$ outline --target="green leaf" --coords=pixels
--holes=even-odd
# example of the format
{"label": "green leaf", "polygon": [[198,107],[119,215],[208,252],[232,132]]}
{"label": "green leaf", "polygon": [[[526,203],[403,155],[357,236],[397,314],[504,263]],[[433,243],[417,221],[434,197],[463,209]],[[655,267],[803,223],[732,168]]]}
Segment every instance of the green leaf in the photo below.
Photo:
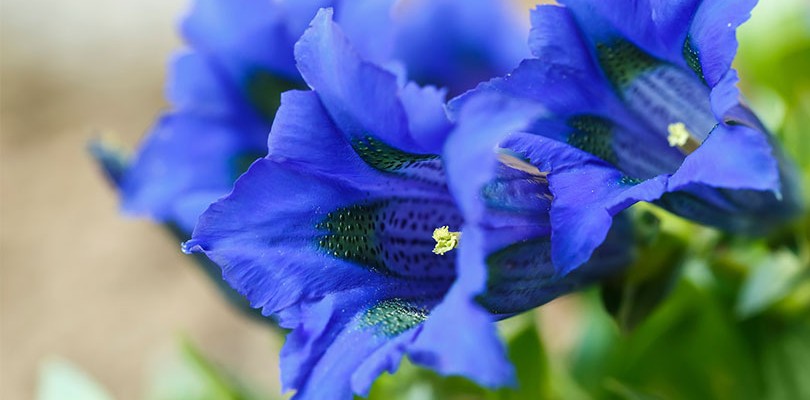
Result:
{"label": "green leaf", "polygon": [[618,397],[619,398],[629,400],[658,400],[662,398],[660,397],[644,393],[621,382],[615,379],[606,379],[603,384],[607,392]]}
{"label": "green leaf", "polygon": [[810,324],[804,321],[780,327],[774,327],[773,321],[762,319],[754,339],[761,348],[760,357],[765,390],[764,399],[805,399],[810,398],[810,382],[807,378],[810,374]]}
{"label": "green leaf", "polygon": [[189,365],[193,367],[206,384],[208,391],[212,399],[233,400],[246,400],[254,398],[241,383],[219,366],[210,360],[189,340],[184,338],[181,342],[181,349],[184,356]]}
{"label": "green leaf", "polygon": [[686,257],[687,243],[678,236],[661,230],[659,217],[643,208],[635,214],[637,253],[636,261],[628,267],[623,275],[603,283],[602,288],[602,299],[607,310],[614,318],[621,329],[629,332],[649,316],[667,296],[675,284],[679,269]]}
{"label": "green leaf", "polygon": [[735,62],[740,72],[742,89],[753,108],[770,129],[777,133],[787,151],[802,165],[807,173],[810,166],[810,148],[807,144],[806,130],[810,119],[810,73],[810,34],[810,7],[805,0],[761,0],[753,11],[751,20],[740,27],[738,34],[740,45],[737,58]]}
{"label": "green leaf", "polygon": [[525,400],[548,399],[553,397],[552,392],[550,372],[546,353],[537,328],[534,313],[527,313],[523,315],[501,323],[507,323],[518,324],[517,328],[507,337],[509,357],[516,369],[519,387],[502,389],[490,398],[502,400]]}
{"label": "green leaf", "polygon": [[236,400],[273,399],[278,397],[255,392],[238,380],[221,366],[210,360],[186,338],[181,338],[178,349],[174,352],[159,360],[152,369],[153,375],[147,393],[147,399],[154,400]]}
{"label": "green leaf", "polygon": [[667,301],[631,335],[624,337],[614,356],[611,377],[636,391],[663,398],[713,398],[756,399],[761,390],[753,355],[732,312],[709,291],[700,288],[687,280],[682,280]]}
{"label": "green leaf", "polygon": [[731,308],[715,296],[715,285],[697,286],[685,275],[669,296],[649,317],[630,333],[621,335],[605,311],[600,312],[598,297],[592,295],[592,301],[588,302],[582,316],[582,333],[572,359],[574,376],[591,397],[597,399],[757,399],[763,393],[758,365],[744,333]]}
{"label": "green leaf", "polygon": [[614,319],[607,313],[599,296],[598,290],[590,290],[581,295],[583,302],[583,308],[579,316],[581,328],[577,343],[571,353],[570,370],[575,381],[588,393],[593,395],[602,391],[602,383],[612,367],[621,337]]}
{"label": "green leaf", "polygon": [[754,265],[751,273],[743,285],[736,307],[737,314],[744,319],[762,312],[789,295],[798,282],[803,269],[800,260],[791,252],[783,249],[765,256]]}
{"label": "green leaf", "polygon": [[38,400],[112,400],[112,396],[86,373],[73,364],[65,360],[58,358],[52,358],[43,363],[40,370],[38,386]]}

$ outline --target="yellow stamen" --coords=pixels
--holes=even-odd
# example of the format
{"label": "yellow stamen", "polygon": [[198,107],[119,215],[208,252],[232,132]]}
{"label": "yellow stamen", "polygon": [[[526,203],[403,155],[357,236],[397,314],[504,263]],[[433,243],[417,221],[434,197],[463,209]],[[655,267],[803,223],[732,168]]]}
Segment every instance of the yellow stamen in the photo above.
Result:
{"label": "yellow stamen", "polygon": [[454,249],[458,246],[460,240],[461,232],[450,232],[448,226],[443,226],[434,230],[432,237],[437,242],[433,252],[434,254],[443,255],[447,252]]}
{"label": "yellow stamen", "polygon": [[686,127],[684,123],[680,122],[676,123],[668,124],[668,128],[669,135],[667,139],[670,147],[681,147],[686,145],[689,140],[692,136],[690,132]]}

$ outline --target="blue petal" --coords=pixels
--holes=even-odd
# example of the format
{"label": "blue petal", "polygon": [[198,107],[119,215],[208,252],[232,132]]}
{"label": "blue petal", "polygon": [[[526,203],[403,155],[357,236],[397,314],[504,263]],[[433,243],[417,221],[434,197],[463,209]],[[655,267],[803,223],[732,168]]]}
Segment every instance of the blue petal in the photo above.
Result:
{"label": "blue petal", "polygon": [[581,265],[590,258],[594,250],[605,240],[611,225],[613,216],[638,201],[650,201],[659,198],[666,189],[666,179],[660,177],[637,184],[606,163],[578,149],[534,135],[518,134],[511,137],[504,145],[527,158],[530,163],[545,171],[549,171],[548,178],[551,192],[554,197],[550,211],[552,230],[552,261],[561,274],[565,275]]}
{"label": "blue petal", "polygon": [[212,58],[239,82],[245,80],[251,67],[260,67],[294,80],[298,75],[294,65],[292,46],[296,36],[287,30],[283,14],[277,2],[248,0],[197,0],[181,25],[182,34],[195,49]]}
{"label": "blue petal", "polygon": [[369,186],[355,187],[350,183],[328,175],[305,174],[268,159],[263,159],[254,164],[248,172],[239,179],[231,195],[213,204],[201,217],[192,240],[185,245],[188,250],[202,251],[223,268],[223,276],[233,287],[246,296],[254,307],[262,307],[266,314],[277,313],[305,300],[356,287],[380,285],[399,276],[428,276],[432,279],[411,287],[412,294],[431,293],[444,285],[453,274],[452,260],[430,254],[433,244],[430,235],[436,226],[449,225],[458,229],[460,222],[454,220],[452,203],[448,206],[446,194],[418,191],[414,192],[400,191],[395,197],[383,181],[375,189]]}
{"label": "blue petal", "polygon": [[[488,248],[498,245],[498,237],[491,235],[479,226],[487,221],[487,205],[480,197],[480,190],[492,179],[498,163],[493,151],[503,133],[524,126],[546,110],[529,103],[520,103],[513,107],[495,103],[496,108],[511,111],[502,113],[480,113],[494,105],[486,99],[473,99],[460,126],[452,132],[445,147],[445,160],[452,189],[467,220],[459,250],[459,263],[465,267],[459,269],[457,279],[444,301],[435,309],[410,353],[411,358],[418,363],[429,366],[444,374],[459,374],[467,376],[486,386],[493,387],[514,383],[514,370],[508,362],[503,347],[491,322],[493,316],[474,300],[487,290],[488,269],[486,263]],[[515,227],[514,231],[530,235],[548,233],[541,218],[537,227],[532,227],[527,221],[522,229]],[[545,210],[526,210],[525,218],[544,214]],[[469,352],[470,346],[476,348],[476,352]],[[499,97],[494,101],[504,100]]]}
{"label": "blue petal", "polygon": [[[268,138],[268,147],[270,157],[281,162],[288,160],[305,164],[304,168],[322,170],[338,176],[342,175],[349,176],[367,173],[370,167],[359,158],[351,147],[350,141],[331,120],[315,92],[289,91],[282,95],[281,106],[275,118],[271,132]],[[333,163],[326,163],[322,160],[333,160]]]}
{"label": "blue petal", "polygon": [[[368,61],[383,65],[391,61],[394,36],[394,28],[392,18],[392,10],[395,0],[344,0],[336,2],[335,19],[358,52]],[[317,13],[311,12],[310,18]]]}
{"label": "blue petal", "polygon": [[280,1],[276,1],[284,16],[284,22],[288,30],[289,36],[296,41],[309,26],[312,19],[320,9],[332,7],[341,7],[345,1],[339,0],[284,0]]}
{"label": "blue petal", "polygon": [[700,62],[701,72],[706,82],[710,87],[714,87],[726,74],[730,68],[737,51],[736,29],[750,17],[750,13],[758,0],[703,0],[694,17],[689,32],[689,42],[695,51]]}
{"label": "blue petal", "polygon": [[439,153],[452,126],[445,111],[445,104],[446,90],[429,86],[421,87],[413,83],[407,83],[398,94],[408,116],[409,130],[413,138],[423,148],[430,152]]}
{"label": "blue petal", "polygon": [[318,301],[305,306],[304,316],[299,324],[290,326],[293,330],[288,336],[281,355],[283,385],[285,389],[298,389],[294,399],[351,398],[353,393],[366,395],[376,377],[384,371],[394,372],[400,361],[405,348],[419,332],[420,325],[428,316],[429,309],[423,305],[397,298],[381,299],[378,288],[368,287],[337,295],[329,295]]}
{"label": "blue petal", "polygon": [[[680,1],[660,0],[647,0],[650,2],[651,14],[650,18],[655,26],[656,38],[660,45],[660,49],[653,49],[651,44],[642,46],[663,59],[677,65],[684,66],[683,49],[689,27],[694,16],[703,0],[684,0]],[[633,37],[633,39],[643,43],[651,38],[647,37],[637,38]]]}
{"label": "blue petal", "polygon": [[[508,72],[529,55],[526,43],[526,30],[516,9],[499,0],[480,0],[473,2],[461,0],[419,0],[403,4],[395,12],[396,33],[395,56],[407,65],[411,79],[421,83],[449,87],[451,94],[458,94],[473,87],[479,82]],[[480,29],[485,24],[488,29]]]}
{"label": "blue petal", "polygon": [[[124,210],[137,214],[146,214],[157,220],[177,222],[185,232],[191,232],[196,221],[195,212],[201,212],[200,203],[209,202],[228,192],[235,178],[265,149],[261,141],[240,131],[240,126],[213,119],[199,117],[186,113],[165,115],[148,137],[123,178],[121,185]],[[195,204],[194,210],[183,210],[183,204]],[[188,196],[195,201],[186,200]]]}
{"label": "blue petal", "polygon": [[626,38],[634,42],[649,40],[654,42],[657,38],[652,18],[652,12],[649,0],[607,0],[603,1],[583,0],[562,0],[561,4],[570,9],[590,39],[595,42],[608,42],[620,38]]}
{"label": "blue petal", "polygon": [[[774,210],[797,210],[796,201],[790,199],[780,204],[780,175],[789,198],[796,199],[790,164],[773,149],[761,122],[740,103],[736,71],[729,68],[737,47],[733,31],[746,19],[754,1],[696,1],[666,2],[655,0],[629,2],[572,0],[563,2],[568,7],[542,6],[533,12],[532,51],[542,60],[527,60],[509,76],[489,82],[450,104],[454,111],[481,93],[493,93],[540,102],[549,109],[551,115],[528,126],[523,130],[569,144],[600,158],[617,169],[591,159],[569,164],[559,158],[571,149],[546,157],[553,161],[548,176],[554,198],[551,213],[554,261],[566,271],[581,263],[607,232],[610,217],[634,201],[658,199],[664,193],[681,190],[683,194],[668,194],[657,203],[690,218],[726,229],[769,226],[795,212],[781,213]],[[687,145],[674,148],[667,143],[668,131],[681,122],[693,137]],[[566,186],[569,177],[587,184]],[[579,237],[565,237],[572,231],[587,232]]]}
{"label": "blue petal", "polygon": [[187,239],[195,227],[199,217],[209,206],[213,202],[225,194],[231,187],[224,187],[210,190],[201,189],[192,191],[176,196],[171,205],[169,212],[171,217],[166,221],[178,226],[182,234],[182,239]]}
{"label": "blue petal", "polygon": [[[455,258],[431,254],[433,228],[445,225],[459,231],[463,220],[446,188],[433,182],[426,186],[421,180],[373,167],[349,142],[353,139],[331,123],[317,93],[293,92],[286,94],[270,140],[273,155],[256,163],[237,183],[231,195],[213,205],[203,216],[186,250],[203,251],[222,266],[225,279],[267,313],[282,313],[281,324],[295,329],[285,350],[285,386],[299,389],[301,398],[323,398],[324,393],[343,395],[351,392],[364,393],[379,372],[393,369],[403,353],[408,353],[415,362],[432,367],[445,374],[464,374],[489,386],[506,384],[514,377],[488,312],[474,301],[475,294],[485,288],[487,270],[466,269],[455,284]],[[406,301],[405,311],[418,311],[428,320],[412,325],[399,314],[387,317],[371,331],[357,321],[388,314],[393,301],[397,309]],[[328,144],[330,151],[306,152],[315,144]],[[363,206],[383,201],[389,205],[372,211]],[[465,247],[476,250],[474,233]],[[340,163],[355,165],[350,173],[347,167],[329,168]],[[470,344],[478,349],[471,364]],[[426,338],[420,336],[410,343],[420,329]],[[454,287],[437,307],[452,283]],[[358,159],[369,165],[360,169]],[[298,137],[294,143],[284,139]]]}
{"label": "blue petal", "polygon": [[594,75],[596,68],[589,50],[590,44],[583,38],[582,33],[569,8],[549,5],[542,5],[531,11],[532,26],[529,39],[529,45],[533,55],[546,63],[551,63],[560,67],[579,69],[585,69]]}
{"label": "blue petal", "polygon": [[176,110],[186,110],[211,115],[225,115],[237,112],[244,103],[232,89],[228,87],[227,78],[222,75],[222,71],[217,71],[215,65],[207,61],[200,53],[186,52],[175,56],[171,64],[166,91],[166,97]]}
{"label": "blue petal", "polygon": [[473,90],[450,101],[449,107],[452,114],[457,114],[459,109],[468,101],[481,93],[493,93],[514,98],[530,100],[541,104],[556,117],[563,119],[568,116],[583,114],[597,114],[614,112],[621,109],[621,105],[612,90],[602,76],[592,69],[583,69],[582,66],[572,67],[550,63],[543,60],[529,59],[523,61],[520,66],[509,75],[483,83]]}
{"label": "blue petal", "polygon": [[290,37],[298,39],[307,28],[319,9],[332,7],[335,11],[335,20],[342,28],[349,39],[365,59],[377,63],[386,63],[391,60],[394,30],[391,15],[394,0],[297,0],[291,1],[287,0],[278,4],[285,16],[283,21],[287,27]]}
{"label": "blue petal", "polygon": [[198,52],[186,52],[176,56],[172,63],[167,88],[167,97],[176,112],[184,112],[235,121],[240,124],[254,124],[256,129],[266,134],[278,106],[281,92],[301,86],[277,77],[266,71],[244,67],[248,74],[246,82],[237,82],[215,63]]}
{"label": "blue petal", "polygon": [[[744,122],[751,126],[756,126],[758,130],[761,125],[758,120],[755,123],[756,117],[752,119],[753,113],[747,115],[740,115],[737,111],[737,118],[731,114],[735,114],[734,110],[742,106],[741,96],[739,90],[736,86],[739,80],[736,70],[730,69],[711,91],[710,97],[712,110],[718,121],[730,122],[728,121]],[[747,121],[742,121],[741,117]],[[763,127],[762,132],[766,131]]]}
{"label": "blue petal", "polygon": [[[711,114],[708,88],[688,70],[655,59],[613,31],[615,37],[603,38],[598,51],[590,41],[600,40],[593,37],[600,28],[594,21],[611,26],[604,18],[618,18],[617,10],[605,8],[610,5],[624,13],[626,7],[619,7],[612,2],[594,3],[575,1],[572,7],[540,6],[533,13],[532,48],[542,60],[527,60],[509,76],[480,86],[475,92],[489,91],[535,100],[549,108],[554,114],[552,120],[539,123],[530,129],[534,133],[568,143],[591,153],[616,166],[628,176],[646,178],[674,172],[683,160],[683,153],[667,144],[667,127],[672,123],[685,122],[691,131],[706,134],[716,123]],[[636,2],[629,8],[651,22],[650,6]],[[579,27],[586,30],[592,36],[585,39]],[[599,54],[600,64],[596,65],[593,53]],[[655,30],[659,25],[652,24],[646,29]],[[667,10],[675,14],[689,13]],[[575,21],[572,14],[576,14],[580,21]]]}
{"label": "blue petal", "polygon": [[[450,134],[445,154],[451,186],[467,218],[459,251],[459,263],[464,266],[444,302],[433,311],[431,319],[427,321],[411,353],[412,359],[428,364],[445,373],[457,373],[475,377],[476,381],[491,387],[513,382],[513,371],[505,362],[503,351],[486,315],[490,313],[503,317],[537,306],[627,262],[627,257],[613,257],[608,269],[595,268],[582,273],[581,280],[567,278],[556,271],[550,259],[547,209],[527,207],[532,201],[507,197],[524,195],[531,197],[538,194],[526,188],[542,186],[540,182],[529,183],[530,177],[523,177],[525,185],[517,185],[510,179],[512,175],[503,172],[495,149],[513,132],[523,128],[545,113],[545,109],[533,103],[510,101],[499,96],[479,96],[464,105],[459,116],[459,126]],[[493,226],[490,215],[497,212],[503,217],[511,213],[516,224],[505,227]],[[494,180],[504,185],[493,192],[494,197],[481,194],[481,189],[489,186]],[[457,329],[448,328],[452,323],[475,328],[460,334]],[[488,344],[473,354],[467,348],[476,343]],[[431,355],[444,351],[441,360]],[[472,296],[478,302],[470,302]]]}
{"label": "blue petal", "polygon": [[[551,259],[559,276],[566,275],[589,259],[592,253],[604,240],[610,228],[612,217],[636,201],[656,199],[664,192],[666,180],[660,179],[652,180],[642,185],[623,184],[624,176],[614,168],[593,156],[563,143],[536,135],[516,133],[531,125],[531,121],[544,115],[544,109],[537,104],[505,99],[501,96],[484,93],[473,97],[462,107],[458,128],[452,133],[447,146],[446,158],[450,183],[469,221],[487,222],[486,215],[496,212],[486,201],[481,201],[480,190],[492,182],[499,170],[494,148],[500,147],[509,150],[536,170],[535,175],[547,177],[553,199],[550,210],[551,238]],[[534,230],[511,229],[505,234],[492,229],[487,236],[491,246],[489,252],[494,252],[511,243],[542,238],[544,225],[547,229],[548,221],[537,214],[518,209],[514,211],[526,218],[525,222],[511,225],[519,227],[533,226]],[[538,241],[534,248],[541,254],[545,245]],[[483,224],[491,230],[491,224]]]}
{"label": "blue petal", "polygon": [[419,364],[427,366],[444,375],[462,375],[472,379],[483,386],[491,388],[515,384],[514,368],[509,361],[490,314],[473,299],[485,290],[487,273],[482,250],[486,240],[478,230],[465,228],[462,245],[459,250],[459,264],[465,267],[458,270],[458,278],[442,303],[435,308],[409,352],[410,358]]}
{"label": "blue petal", "polygon": [[335,124],[344,132],[350,136],[359,138],[370,134],[401,150],[417,152],[424,151],[409,135],[407,117],[403,107],[397,97],[399,87],[395,76],[371,63],[364,62],[351,46],[338,26],[332,22],[332,9],[321,9],[312,22],[311,28],[306,31],[294,48],[300,72],[309,86],[316,91]]}
{"label": "blue petal", "polygon": [[495,150],[509,134],[524,129],[533,121],[547,114],[548,110],[535,102],[515,100],[503,95],[484,93],[466,98],[463,103],[456,102],[455,106],[462,106],[457,112],[458,124],[449,137],[443,155],[448,174],[449,183],[462,211],[470,220],[481,220],[486,213],[485,203],[480,200],[481,191],[493,178],[499,164]]}
{"label": "blue petal", "polygon": [[[562,295],[607,277],[620,271],[631,263],[634,257],[633,234],[632,226],[625,214],[620,214],[615,217],[605,240],[597,247],[589,261],[569,272],[558,271],[552,261],[552,241],[548,236],[522,240],[488,253],[486,260],[489,273],[486,292],[478,297],[479,302],[489,311],[500,317],[507,317],[544,304]],[[500,231],[487,231],[486,238],[510,236],[509,230]]]}
{"label": "blue petal", "polygon": [[778,163],[773,155],[771,146],[767,138],[763,133],[744,126],[734,126],[718,125],[705,142],[695,152],[688,156],[681,167],[670,179],[669,190],[674,191],[695,183],[721,188],[734,189],[748,189],[778,192],[780,183]]}
{"label": "blue petal", "polygon": [[[550,111],[549,117],[541,120],[526,129],[533,133],[570,144],[597,156],[621,169],[626,175],[638,178],[648,178],[674,172],[685,157],[678,149],[670,147],[665,139],[666,124],[659,123],[656,130],[652,128],[616,96],[614,90],[608,87],[602,75],[589,68],[550,65],[542,60],[526,60],[509,76],[493,80],[481,86],[465,95],[450,102],[451,111],[460,108],[468,99],[484,93],[494,93],[520,99],[527,99],[540,103]],[[667,106],[655,108],[661,113],[669,112]]]}
{"label": "blue petal", "polygon": [[739,233],[760,235],[768,232],[799,214],[802,208],[794,167],[763,129],[760,122],[744,107],[738,105],[729,111],[727,118],[736,125],[718,125],[704,144],[687,158],[681,168],[670,179],[668,189],[671,193],[663,197],[658,203],[669,210],[695,221]]}
{"label": "blue petal", "polygon": [[[408,153],[399,150],[373,136],[352,137],[341,132],[330,118],[315,92],[302,92],[292,91],[284,94],[282,101],[284,105],[280,109],[269,138],[270,158],[282,162],[290,162],[300,164],[300,168],[312,171],[318,171],[339,177],[348,177],[356,182],[365,182],[373,185],[384,179],[409,177],[416,180],[410,184],[426,185],[426,190],[435,190],[446,191],[444,173],[437,155]],[[426,106],[413,116],[419,120],[428,121],[433,114]],[[439,130],[436,137],[425,136],[425,139],[437,140],[443,137],[443,130]],[[417,118],[423,114],[425,118]]]}
{"label": "blue petal", "polygon": [[[391,217],[375,223],[376,234],[391,238],[381,248],[385,253],[385,263],[373,264],[318,250],[319,225],[327,212],[351,225],[362,209],[352,208],[353,216],[333,210],[383,196],[408,196],[409,191],[402,181],[394,193],[382,183],[373,189],[367,181],[361,190],[337,176],[297,173],[267,158],[258,162],[238,181],[232,195],[214,204],[203,216],[187,249],[204,252],[222,266],[225,279],[246,295],[254,306],[262,306],[267,313],[282,312],[282,325],[295,329],[284,352],[285,386],[299,389],[300,398],[323,398],[324,393],[349,394],[348,375],[354,393],[365,393],[376,375],[385,370],[392,371],[406,349],[415,362],[436,368],[441,373],[461,373],[488,385],[502,385],[513,375],[488,313],[475,304],[469,291],[459,289],[432,312],[433,305],[442,297],[455,276],[453,258],[431,254],[432,240],[423,241],[435,226],[448,225],[455,230],[460,229],[460,219],[452,220],[453,209],[444,207],[446,193],[436,192],[422,202],[400,204],[405,208],[382,211]],[[408,321],[416,311],[424,315],[430,336],[409,347],[417,326]],[[407,301],[406,316],[392,315],[381,306],[390,307],[393,302]],[[362,322],[370,313],[387,317],[370,332]],[[466,273],[457,285],[466,288],[482,280]],[[475,357],[483,365],[470,364],[469,344],[479,349]],[[436,346],[454,337],[453,347]],[[411,195],[429,196],[417,187]],[[358,223],[371,220],[360,215]],[[410,231],[418,235],[400,236]]]}
{"label": "blue petal", "polygon": [[[245,59],[235,59],[229,71],[218,57],[229,58],[229,52],[240,50],[211,44],[200,51],[180,53],[173,59],[166,96],[172,103],[174,111],[162,119],[145,140],[128,171],[123,174],[121,183],[124,209],[132,213],[149,215],[157,220],[176,224],[189,235],[199,215],[208,204],[229,191],[233,182],[250,163],[266,152],[266,135],[278,102],[278,90],[285,90],[287,83],[277,81],[265,72],[256,69]],[[210,14],[225,5],[203,0],[198,2],[187,23],[193,26],[198,23],[214,23],[213,29],[237,29],[228,23],[227,16]],[[235,32],[233,37],[219,39],[237,41],[248,39]],[[244,16],[237,14],[228,16],[234,18]]]}
{"label": "blue petal", "polygon": [[626,40],[658,58],[682,67],[686,66],[682,51],[691,21],[701,0],[668,1],[664,0],[609,0],[603,1],[581,0],[566,0],[561,2],[575,14],[580,25],[587,33],[593,45],[609,43],[618,40]]}
{"label": "blue petal", "polygon": [[[172,77],[179,89],[190,86],[203,86],[182,96],[198,103],[208,100],[215,102],[219,105],[236,109],[240,112],[255,112],[267,122],[271,122],[277,108],[280,93],[290,89],[303,88],[303,82],[294,64],[293,45],[317,10],[325,2],[313,0],[280,3],[250,0],[225,1],[219,0],[197,0],[182,26],[183,33],[202,61],[197,62],[198,66],[187,67]],[[213,75],[215,79],[207,81],[218,81],[219,92],[213,92],[195,80],[202,74]],[[174,88],[170,88],[170,98],[176,97]],[[199,104],[198,108],[211,105]]]}
{"label": "blue petal", "polygon": [[[548,215],[548,184],[542,175],[521,171],[519,166],[513,168],[504,165],[501,160],[504,154],[496,151],[511,132],[520,130],[547,111],[535,103],[511,101],[499,95],[475,97],[462,108],[458,126],[451,134],[446,146],[445,157],[451,187],[467,219],[464,232],[479,230],[485,231],[486,240],[480,258],[476,261],[482,270],[487,270],[486,259],[488,254],[515,243],[540,237],[548,237],[550,230]],[[522,161],[516,158],[513,163],[517,164]],[[481,286],[479,294],[485,290]]]}

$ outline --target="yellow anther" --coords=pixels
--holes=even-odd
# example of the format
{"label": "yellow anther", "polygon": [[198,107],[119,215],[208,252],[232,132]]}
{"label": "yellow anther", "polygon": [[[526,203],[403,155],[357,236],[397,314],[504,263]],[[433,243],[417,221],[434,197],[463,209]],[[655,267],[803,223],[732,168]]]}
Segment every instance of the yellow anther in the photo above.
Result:
{"label": "yellow anther", "polygon": [[670,147],[681,147],[686,145],[692,135],[686,127],[684,123],[680,122],[674,123],[668,125],[668,130],[669,134],[667,139]]}
{"label": "yellow anther", "polygon": [[460,240],[461,232],[450,232],[448,226],[443,226],[434,230],[432,237],[437,242],[433,250],[433,254],[443,255],[447,252],[454,249],[458,246]]}

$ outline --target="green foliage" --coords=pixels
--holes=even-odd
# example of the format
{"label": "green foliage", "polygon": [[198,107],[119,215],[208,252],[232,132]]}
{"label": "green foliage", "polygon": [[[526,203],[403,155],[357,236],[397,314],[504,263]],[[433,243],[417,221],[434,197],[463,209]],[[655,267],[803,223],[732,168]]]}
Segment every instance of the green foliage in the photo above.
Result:
{"label": "green foliage", "polygon": [[807,128],[810,124],[810,52],[810,7],[805,0],[762,0],[754,10],[751,20],[742,26],[738,33],[740,44],[736,65],[740,69],[741,87],[757,113],[776,134],[786,150],[803,169],[805,194],[810,194],[810,147],[808,143]]}
{"label": "green foliage", "polygon": [[508,350],[510,359],[516,368],[518,380],[518,387],[511,389],[502,389],[495,395],[490,398],[501,400],[533,400],[539,398],[554,398],[547,355],[535,323],[532,319],[533,315],[529,314],[524,316],[520,322],[523,326],[519,327],[517,331],[508,342]]}
{"label": "green foliage", "polygon": [[763,384],[763,394],[762,399],[803,399],[810,398],[810,382],[807,378],[810,374],[810,324],[807,319],[795,321],[788,323],[766,319],[761,319],[748,328],[747,333],[755,347],[756,352],[755,356],[762,372]]}
{"label": "green foliage", "polygon": [[73,400],[77,399],[86,400],[112,400],[113,398],[108,394],[104,388],[83,371],[73,364],[65,360],[57,358],[52,358],[44,362],[41,367],[38,385],[37,394],[37,400]]}
{"label": "green foliage", "polygon": [[162,360],[155,371],[147,398],[151,400],[252,400],[281,398],[258,392],[234,376],[224,367],[210,359],[187,338],[182,338],[178,343],[178,351],[173,358]]}
{"label": "green foliage", "polygon": [[627,269],[623,276],[607,282],[603,285],[602,296],[605,306],[622,330],[631,330],[648,316],[667,296],[671,290],[680,267],[685,260],[687,243],[677,235],[661,231],[661,219],[645,207],[641,207],[635,214],[635,223],[637,235],[637,261]]}
{"label": "green foliage", "polygon": [[783,249],[772,253],[764,252],[753,257],[752,270],[742,286],[736,309],[740,317],[745,318],[762,312],[790,295],[793,288],[801,282],[802,267],[799,258],[791,252]]}

